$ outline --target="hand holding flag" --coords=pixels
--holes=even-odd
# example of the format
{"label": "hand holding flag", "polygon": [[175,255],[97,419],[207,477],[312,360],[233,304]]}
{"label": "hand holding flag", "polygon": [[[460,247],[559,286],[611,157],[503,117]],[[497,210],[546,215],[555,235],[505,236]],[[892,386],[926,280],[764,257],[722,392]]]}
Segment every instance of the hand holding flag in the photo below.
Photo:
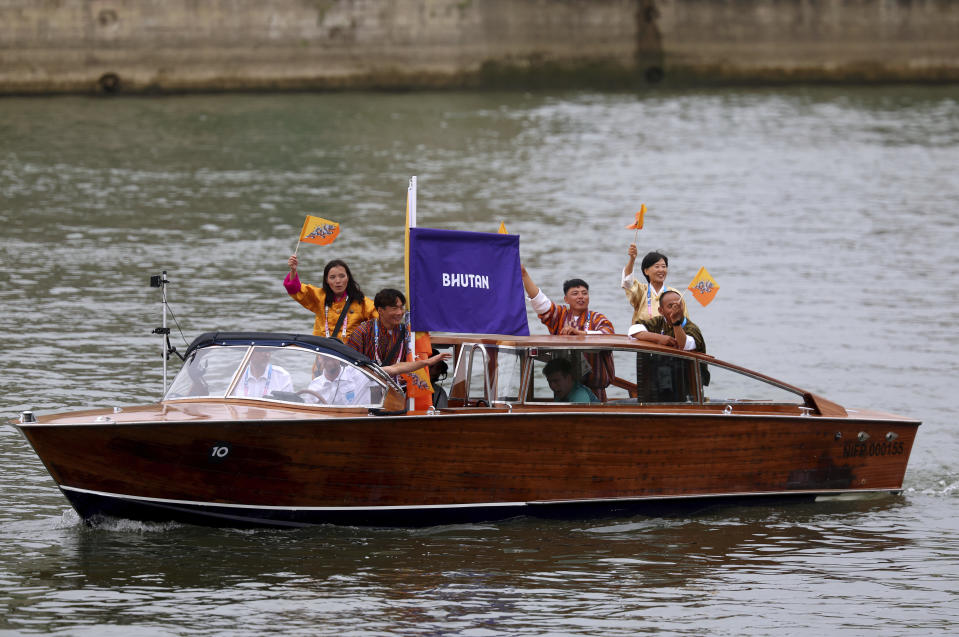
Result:
{"label": "hand holding flag", "polygon": [[720,287],[705,268],[701,267],[697,274],[688,286],[693,296],[701,305],[706,306],[713,300]]}

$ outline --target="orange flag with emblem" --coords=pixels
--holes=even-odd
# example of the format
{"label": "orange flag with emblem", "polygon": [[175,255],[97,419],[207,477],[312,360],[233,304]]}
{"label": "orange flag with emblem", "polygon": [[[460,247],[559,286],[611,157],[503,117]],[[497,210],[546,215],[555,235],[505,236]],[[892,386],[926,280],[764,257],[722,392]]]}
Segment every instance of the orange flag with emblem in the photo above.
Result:
{"label": "orange flag with emblem", "polygon": [[719,289],[718,283],[714,280],[705,267],[701,267],[697,274],[687,287],[692,293],[693,297],[703,306],[707,305],[712,301]]}
{"label": "orange flag with emblem", "polygon": [[339,224],[322,218],[308,215],[304,223],[300,236],[300,241],[321,245],[327,245],[332,243],[338,236],[340,229]]}

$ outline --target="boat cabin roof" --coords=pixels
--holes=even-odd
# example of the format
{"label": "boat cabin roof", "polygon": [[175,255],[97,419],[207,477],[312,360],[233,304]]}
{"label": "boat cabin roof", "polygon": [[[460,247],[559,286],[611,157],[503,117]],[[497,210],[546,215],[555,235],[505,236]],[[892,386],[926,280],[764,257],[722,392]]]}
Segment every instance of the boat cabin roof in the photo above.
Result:
{"label": "boat cabin roof", "polygon": [[214,345],[221,346],[250,345],[283,347],[293,345],[328,353],[333,353],[353,363],[366,364],[374,364],[370,359],[337,339],[321,337],[313,335],[269,332],[206,332],[195,338],[188,348],[184,356],[185,359],[196,349]]}

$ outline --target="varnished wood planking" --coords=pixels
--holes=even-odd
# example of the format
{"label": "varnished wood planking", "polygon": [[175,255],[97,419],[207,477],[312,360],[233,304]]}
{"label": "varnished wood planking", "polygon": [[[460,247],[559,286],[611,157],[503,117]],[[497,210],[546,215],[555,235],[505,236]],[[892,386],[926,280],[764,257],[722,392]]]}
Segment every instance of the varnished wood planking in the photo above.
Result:
{"label": "varnished wood planking", "polygon": [[[795,480],[807,476],[809,490],[826,488],[813,479],[842,467],[849,471],[849,489],[899,489],[915,430],[915,424],[890,422],[716,416],[682,417],[671,415],[547,414],[539,418],[504,416],[366,418],[312,422],[213,423],[140,427],[97,425],[64,428],[40,426],[24,429],[58,482],[74,487],[150,497],[280,506],[372,506],[641,497],[775,491],[805,488]],[[866,429],[873,441],[894,430],[904,445],[903,455],[842,458],[842,445]],[[207,457],[216,443],[230,443],[229,457],[218,461]],[[843,433],[842,441],[833,439],[837,430]]]}

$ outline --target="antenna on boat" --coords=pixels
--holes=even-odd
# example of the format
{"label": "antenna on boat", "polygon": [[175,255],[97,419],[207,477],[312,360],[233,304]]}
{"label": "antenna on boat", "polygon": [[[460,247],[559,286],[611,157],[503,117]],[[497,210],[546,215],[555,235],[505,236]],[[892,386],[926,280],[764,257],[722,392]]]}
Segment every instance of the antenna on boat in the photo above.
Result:
{"label": "antenna on boat", "polygon": [[161,397],[166,394],[167,384],[167,361],[171,347],[169,339],[170,330],[167,326],[167,300],[166,287],[168,283],[167,273],[164,269],[160,275],[152,275],[150,278],[150,287],[161,289],[161,303],[163,307],[162,320],[162,326],[153,329],[152,333],[162,335],[163,339],[161,345],[161,355],[163,362],[163,374],[162,378],[163,384]]}

